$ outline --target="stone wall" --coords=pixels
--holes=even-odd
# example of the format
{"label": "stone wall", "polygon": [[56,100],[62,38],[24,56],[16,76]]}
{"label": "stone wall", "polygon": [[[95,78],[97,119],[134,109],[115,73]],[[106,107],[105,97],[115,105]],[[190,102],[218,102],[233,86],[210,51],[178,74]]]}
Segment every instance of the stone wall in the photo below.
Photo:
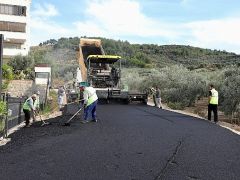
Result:
{"label": "stone wall", "polygon": [[7,90],[13,98],[14,97],[29,96],[33,93],[33,89],[34,83],[32,80],[13,80],[9,83],[8,88],[8,90]]}

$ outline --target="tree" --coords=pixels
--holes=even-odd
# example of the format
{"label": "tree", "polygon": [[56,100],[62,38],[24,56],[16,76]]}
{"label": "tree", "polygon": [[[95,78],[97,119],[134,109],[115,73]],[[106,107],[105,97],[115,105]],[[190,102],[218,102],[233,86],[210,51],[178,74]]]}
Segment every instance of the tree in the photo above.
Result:
{"label": "tree", "polygon": [[221,104],[222,109],[226,115],[231,115],[239,111],[240,103],[240,81],[240,71],[238,68],[234,68],[234,69],[227,70],[225,73],[225,80],[223,85],[220,90],[221,100],[222,101]]}
{"label": "tree", "polygon": [[13,68],[10,66],[6,64],[4,64],[2,68],[3,75],[3,79],[7,80],[11,80],[15,78],[14,77]]}
{"label": "tree", "polygon": [[10,66],[6,64],[4,64],[2,68],[3,78],[5,81],[3,81],[2,85],[2,89],[7,89],[8,85],[10,81],[10,80],[14,79],[14,77],[13,68]]}
{"label": "tree", "polygon": [[34,66],[34,60],[30,57],[32,56],[24,56],[18,55],[20,56],[16,56],[9,61],[8,64],[8,65],[12,67],[13,69],[14,74],[16,74],[16,78],[18,78],[21,73],[25,73],[24,74],[27,79],[33,79],[34,75],[34,68],[33,70]]}

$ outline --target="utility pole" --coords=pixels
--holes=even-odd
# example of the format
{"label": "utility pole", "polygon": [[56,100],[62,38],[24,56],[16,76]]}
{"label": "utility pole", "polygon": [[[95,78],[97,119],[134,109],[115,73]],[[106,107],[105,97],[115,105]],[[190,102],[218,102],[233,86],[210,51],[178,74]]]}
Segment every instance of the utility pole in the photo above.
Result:
{"label": "utility pole", "polygon": [[4,35],[2,34],[0,34],[0,96],[1,98],[2,88],[2,72],[3,58],[3,45]]}

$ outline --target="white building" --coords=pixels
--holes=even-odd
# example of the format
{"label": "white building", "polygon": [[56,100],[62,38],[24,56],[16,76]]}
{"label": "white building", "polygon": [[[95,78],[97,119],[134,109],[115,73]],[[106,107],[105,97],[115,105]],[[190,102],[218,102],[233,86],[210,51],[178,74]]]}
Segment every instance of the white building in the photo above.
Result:
{"label": "white building", "polygon": [[29,43],[29,28],[30,12],[30,8],[31,0],[0,0],[0,34],[4,34],[3,56],[4,58],[8,58],[17,55],[21,54],[22,55],[27,55],[30,48]]}

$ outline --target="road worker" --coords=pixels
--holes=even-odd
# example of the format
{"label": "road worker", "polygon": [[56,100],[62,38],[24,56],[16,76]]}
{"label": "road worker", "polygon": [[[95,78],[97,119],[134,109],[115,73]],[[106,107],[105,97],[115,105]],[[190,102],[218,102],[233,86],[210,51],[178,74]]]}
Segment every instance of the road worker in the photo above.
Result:
{"label": "road worker", "polygon": [[155,94],[156,101],[155,99],[157,107],[162,109],[161,96],[161,92],[159,87],[157,85],[156,88],[156,96]]}
{"label": "road worker", "polygon": [[213,85],[211,84],[209,87],[209,97],[208,112],[208,120],[211,121],[211,113],[213,110],[214,116],[214,122],[217,123],[218,121],[218,93],[215,89]]}
{"label": "road worker", "polygon": [[156,89],[153,87],[150,88],[150,93],[152,94],[152,98],[154,103],[154,106],[157,107],[156,96]]}
{"label": "road worker", "polygon": [[97,122],[96,114],[96,110],[98,101],[98,97],[96,93],[96,90],[92,87],[87,85],[87,83],[85,84],[80,84],[80,90],[83,91],[84,105],[84,121],[81,122],[84,123],[89,122],[88,119],[89,116],[91,115],[92,118],[91,121],[96,122]]}
{"label": "road worker", "polygon": [[25,119],[26,127],[30,127],[30,123],[31,113],[35,113],[34,101],[35,101],[37,96],[38,95],[34,94],[32,96],[27,99],[23,105],[23,111],[25,115]]}
{"label": "road worker", "polygon": [[62,110],[63,106],[64,99],[65,93],[64,87],[62,86],[60,86],[58,90],[58,102],[59,110]]}

